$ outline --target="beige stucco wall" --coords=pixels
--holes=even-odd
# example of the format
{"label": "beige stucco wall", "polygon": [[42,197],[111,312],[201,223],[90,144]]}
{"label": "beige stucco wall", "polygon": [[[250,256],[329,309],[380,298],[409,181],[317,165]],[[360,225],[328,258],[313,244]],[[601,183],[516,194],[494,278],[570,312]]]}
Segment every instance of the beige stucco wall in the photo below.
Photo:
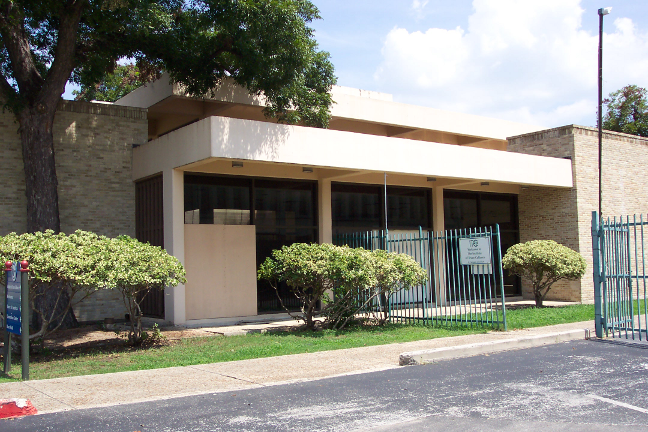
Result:
{"label": "beige stucco wall", "polygon": [[227,225],[184,225],[185,259],[185,266],[187,273],[187,282],[185,286],[186,320],[257,315],[256,254],[256,240],[255,227],[248,225],[231,226]]}
{"label": "beige stucco wall", "polygon": [[[61,224],[61,230],[68,233],[81,229],[109,236],[126,235],[135,236],[135,189],[131,178],[132,164],[132,145],[145,143],[147,138],[146,110],[83,102],[61,101],[54,123],[54,140]],[[0,171],[0,184],[12,186],[0,189],[0,236],[12,232],[26,232],[26,204],[24,175],[21,148],[17,124],[9,111],[0,114],[0,151],[7,162]],[[125,311],[120,297],[112,291],[100,291],[75,308],[76,317],[82,321],[98,320],[108,317],[123,319]]]}
{"label": "beige stucco wall", "polygon": [[143,178],[167,169],[178,168],[199,162],[208,162],[212,158],[220,158],[301,165],[323,168],[394,173],[410,175],[442,177],[446,178],[561,187],[572,187],[572,172],[570,162],[559,159],[486,149],[346,132],[217,117],[209,117],[151,141],[134,150],[133,179]]}
{"label": "beige stucco wall", "polygon": [[[570,189],[529,188],[521,190],[519,197],[521,242],[536,239],[553,239],[580,252],[586,259],[588,266],[585,276],[579,281],[558,283],[548,298],[578,301],[589,303],[593,302],[591,226],[592,212],[598,209],[598,130],[593,128],[570,125],[562,127],[509,139],[509,151],[558,157],[571,157],[573,165],[574,188]],[[612,132],[605,131],[603,137],[603,214],[609,216],[639,213],[648,211],[645,186],[648,182],[648,139]],[[525,286],[525,294],[530,295],[529,287]]]}

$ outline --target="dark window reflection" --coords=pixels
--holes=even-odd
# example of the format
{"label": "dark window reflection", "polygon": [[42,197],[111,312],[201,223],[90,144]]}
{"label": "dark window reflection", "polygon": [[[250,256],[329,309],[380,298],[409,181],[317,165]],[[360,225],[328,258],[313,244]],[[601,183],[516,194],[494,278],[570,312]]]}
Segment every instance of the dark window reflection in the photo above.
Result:
{"label": "dark window reflection", "polygon": [[[383,186],[337,183],[332,183],[332,218],[334,233],[365,231],[384,229],[385,221],[385,194]],[[429,189],[398,187],[387,187],[387,222],[389,229],[416,229],[420,226],[424,229],[430,228],[430,194]]]}
{"label": "dark window reflection", "polygon": [[185,224],[212,224],[235,225],[245,225],[250,224],[250,182],[246,180],[228,179],[206,176],[198,176],[186,175],[185,179],[184,196]]}
{"label": "dark window reflection", "polygon": [[445,229],[458,229],[471,227],[475,227],[479,225],[477,207],[477,200],[472,198],[444,198],[444,205]]}

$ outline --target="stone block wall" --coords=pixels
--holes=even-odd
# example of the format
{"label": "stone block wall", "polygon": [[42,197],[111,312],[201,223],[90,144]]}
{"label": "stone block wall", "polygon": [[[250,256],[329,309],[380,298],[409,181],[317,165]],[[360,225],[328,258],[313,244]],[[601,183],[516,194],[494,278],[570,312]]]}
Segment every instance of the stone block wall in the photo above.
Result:
{"label": "stone block wall", "polygon": [[[555,157],[570,157],[572,162],[574,188],[570,189],[529,188],[522,189],[519,197],[521,242],[536,239],[552,239],[580,252],[586,259],[588,266],[584,277],[579,281],[558,283],[547,298],[576,301],[587,303],[593,302],[593,293],[591,227],[592,211],[598,210],[598,132],[596,128],[571,125],[531,134],[509,138],[508,151]],[[648,139],[620,133],[605,131],[603,135],[603,214],[609,216],[648,213],[648,201],[646,197],[648,190]],[[530,295],[529,286],[523,288],[526,295]]]}
{"label": "stone block wall", "polygon": [[[144,144],[147,140],[148,128],[146,110],[114,105],[71,101],[61,101],[54,121],[54,143],[58,183],[59,203],[62,231],[68,233],[81,229],[112,237],[123,234],[135,236],[135,188],[132,179],[132,148],[134,144]],[[0,184],[12,186],[0,188],[0,236],[11,232],[26,232],[26,202],[22,156],[17,124],[11,112],[0,113],[0,151],[6,163],[0,171]],[[119,294],[111,291],[99,291],[75,308],[76,317],[81,321],[92,321],[110,317],[124,319],[125,309]]]}

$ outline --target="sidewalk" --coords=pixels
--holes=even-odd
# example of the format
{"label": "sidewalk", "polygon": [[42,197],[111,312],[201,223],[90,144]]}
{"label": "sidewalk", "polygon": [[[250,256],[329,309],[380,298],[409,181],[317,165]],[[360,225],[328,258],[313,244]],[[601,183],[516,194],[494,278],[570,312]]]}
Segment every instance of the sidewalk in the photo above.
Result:
{"label": "sidewalk", "polygon": [[520,339],[574,330],[593,329],[593,321],[582,322],[521,330],[444,338],[412,342],[256,359],[191,366],[117,373],[0,384],[0,398],[28,398],[41,414],[67,410],[116,405],[185,396],[248,389],[294,382],[314,380],[342,375],[357,374],[399,367],[399,357],[400,353],[440,348],[457,347],[452,356],[475,355],[465,345],[514,339]]}

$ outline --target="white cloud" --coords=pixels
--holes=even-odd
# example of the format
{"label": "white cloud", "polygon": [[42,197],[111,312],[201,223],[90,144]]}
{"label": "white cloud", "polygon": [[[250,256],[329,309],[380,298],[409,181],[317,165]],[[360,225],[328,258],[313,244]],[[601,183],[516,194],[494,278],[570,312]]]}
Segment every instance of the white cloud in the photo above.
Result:
{"label": "white cloud", "polygon": [[[400,100],[435,107],[551,126],[573,123],[592,125],[595,121],[596,106],[598,34],[586,31],[582,27],[583,9],[579,0],[473,0],[474,13],[469,17],[467,30],[458,27],[454,29],[431,28],[424,32],[410,32],[402,28],[394,28],[387,34],[382,51],[383,61],[374,76],[381,90],[400,95]],[[637,28],[631,19],[622,17],[605,22],[607,32],[604,36],[604,94],[628,84],[648,86],[648,32]],[[412,7],[422,3],[415,0]]]}
{"label": "white cloud", "polygon": [[413,0],[412,5],[411,7],[415,14],[418,20],[424,17],[424,10],[429,0]]}

